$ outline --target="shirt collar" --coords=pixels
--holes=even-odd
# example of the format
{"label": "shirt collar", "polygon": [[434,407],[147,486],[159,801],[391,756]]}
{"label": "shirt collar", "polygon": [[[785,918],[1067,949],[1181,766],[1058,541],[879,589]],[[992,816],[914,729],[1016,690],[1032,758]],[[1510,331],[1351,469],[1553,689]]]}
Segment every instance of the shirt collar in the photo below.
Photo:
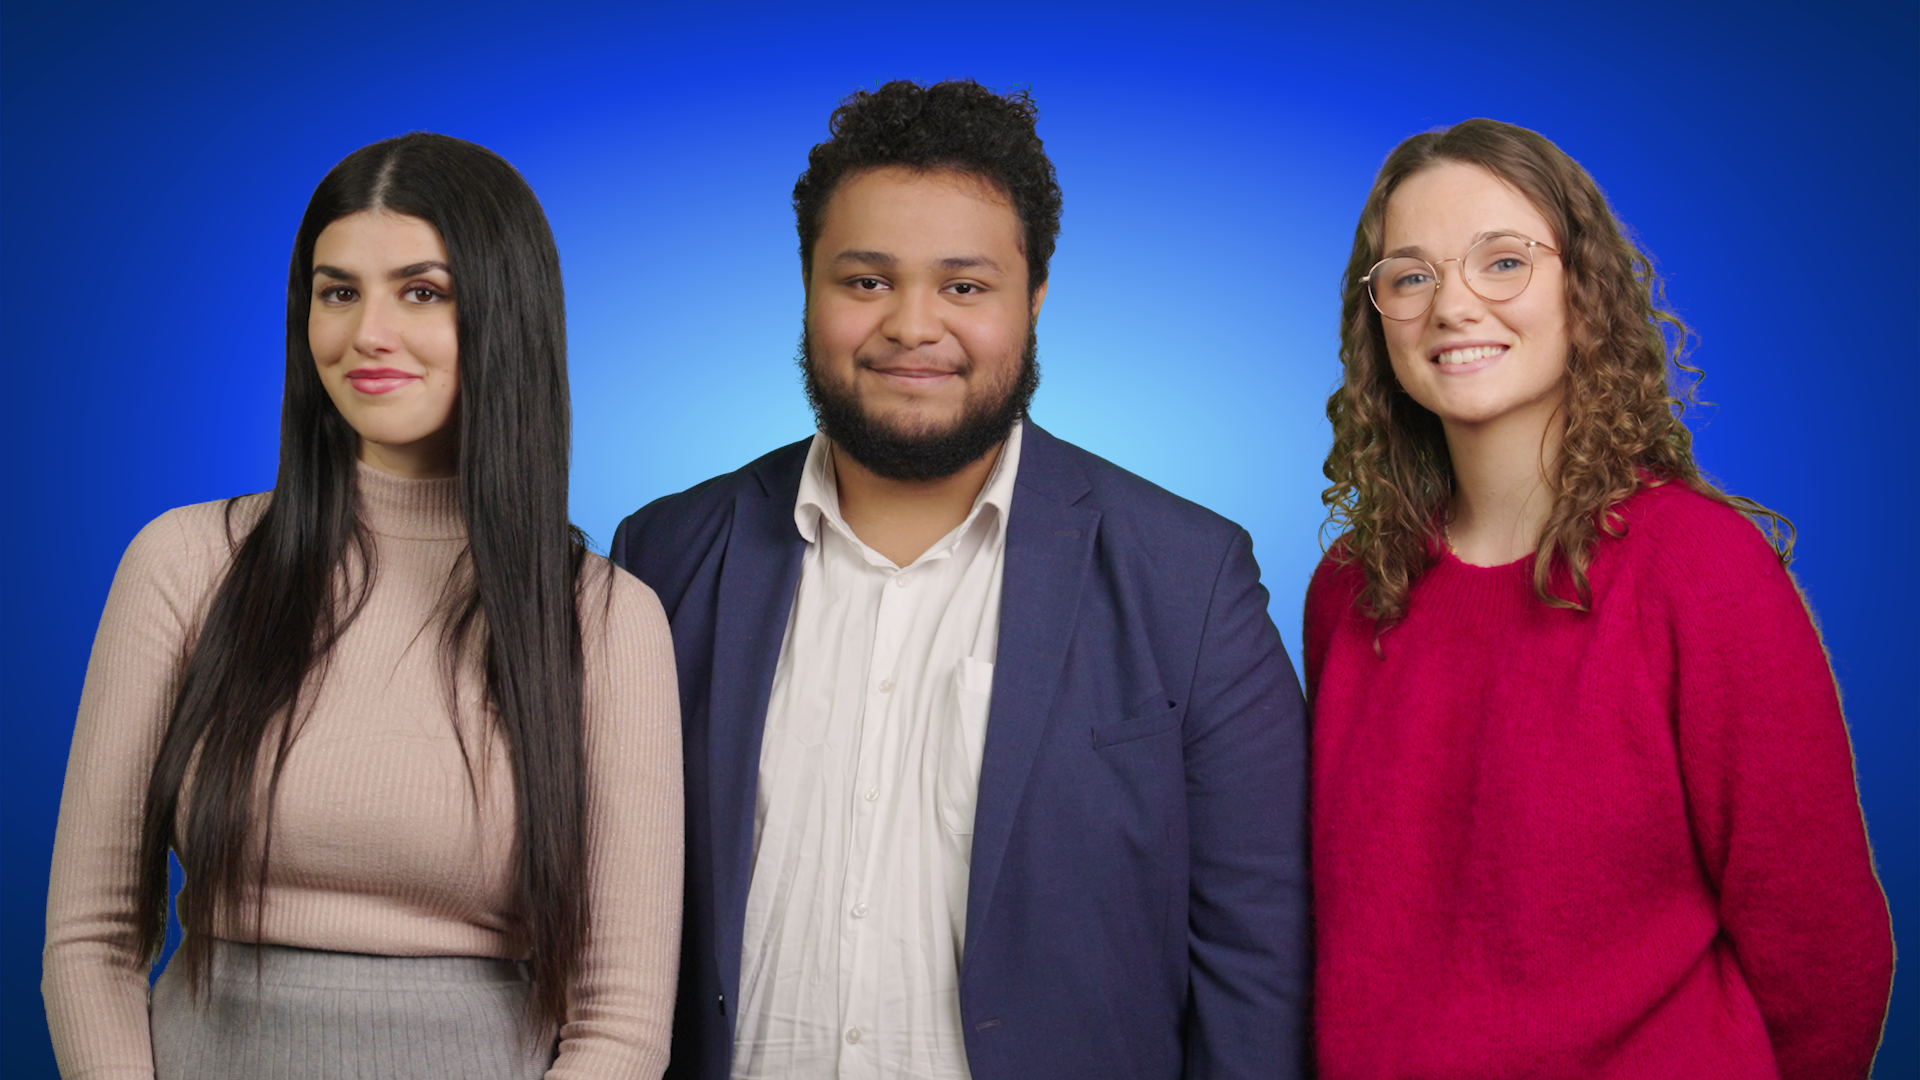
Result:
{"label": "shirt collar", "polygon": [[[855,544],[869,562],[883,566],[894,565],[859,541],[841,516],[830,440],[822,433],[815,433],[804,465],[795,506],[795,524],[800,534],[810,545],[819,542],[823,522]],[[987,480],[963,523],[922,555],[921,559],[944,553],[958,537],[965,534],[988,507],[994,510],[993,526],[1003,529],[1010,510],[1019,462],[1024,420],[1015,423]]]}

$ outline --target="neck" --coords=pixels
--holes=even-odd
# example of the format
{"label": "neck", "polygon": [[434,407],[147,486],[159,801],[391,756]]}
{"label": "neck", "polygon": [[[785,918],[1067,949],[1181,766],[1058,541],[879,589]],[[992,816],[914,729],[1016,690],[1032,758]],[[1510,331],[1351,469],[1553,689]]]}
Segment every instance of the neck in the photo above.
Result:
{"label": "neck", "polygon": [[1563,417],[1557,400],[1532,416],[1509,416],[1485,425],[1446,423],[1445,431],[1455,482],[1447,537],[1458,558],[1471,565],[1492,566],[1514,562],[1534,551],[1553,507],[1552,482],[1563,435]]}
{"label": "neck", "polygon": [[860,540],[899,566],[907,566],[966,519],[993,470],[1005,443],[997,444],[984,455],[950,476],[924,481],[895,480],[873,473],[834,443],[832,449],[841,517]]}
{"label": "neck", "polygon": [[359,445],[359,459],[376,470],[402,479],[441,479],[458,475],[458,436],[451,423],[447,428],[415,443],[401,445],[377,443],[363,437]]}

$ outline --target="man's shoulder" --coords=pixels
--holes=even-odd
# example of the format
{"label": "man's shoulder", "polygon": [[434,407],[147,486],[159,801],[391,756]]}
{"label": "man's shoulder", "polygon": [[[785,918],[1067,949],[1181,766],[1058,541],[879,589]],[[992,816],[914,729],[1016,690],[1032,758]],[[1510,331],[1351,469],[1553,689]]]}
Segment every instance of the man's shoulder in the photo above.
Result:
{"label": "man's shoulder", "polygon": [[735,470],[649,502],[623,520],[616,531],[611,553],[615,562],[637,573],[637,564],[650,553],[686,552],[700,548],[700,535],[721,532],[740,493],[753,493],[771,497],[781,493],[772,488],[797,485],[811,437],[775,449]]}
{"label": "man's shoulder", "polygon": [[[1090,451],[1052,435],[1028,423],[1019,482],[1049,488],[1070,499],[1077,479],[1085,483],[1077,502],[1101,512],[1103,533],[1117,530],[1147,538],[1164,540],[1180,537],[1202,542],[1224,544],[1245,534],[1241,526],[1214,511],[1174,493]],[[1040,466],[1045,475],[1029,476],[1029,462]]]}

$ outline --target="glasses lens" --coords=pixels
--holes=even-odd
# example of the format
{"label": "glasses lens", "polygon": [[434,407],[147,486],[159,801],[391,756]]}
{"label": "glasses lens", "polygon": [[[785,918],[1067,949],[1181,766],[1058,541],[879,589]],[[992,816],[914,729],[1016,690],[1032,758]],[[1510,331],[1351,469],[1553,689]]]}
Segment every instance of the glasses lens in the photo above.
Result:
{"label": "glasses lens", "polygon": [[1485,239],[1470,249],[1464,261],[1471,288],[1485,300],[1496,302],[1514,299],[1524,291],[1531,279],[1533,268],[1532,250],[1524,240],[1508,235],[1496,235]]}
{"label": "glasses lens", "polygon": [[1369,281],[1369,288],[1376,306],[1385,317],[1398,320],[1411,320],[1423,314],[1433,299],[1436,279],[1434,269],[1423,260],[1409,257],[1399,257],[1386,260],[1377,265]]}

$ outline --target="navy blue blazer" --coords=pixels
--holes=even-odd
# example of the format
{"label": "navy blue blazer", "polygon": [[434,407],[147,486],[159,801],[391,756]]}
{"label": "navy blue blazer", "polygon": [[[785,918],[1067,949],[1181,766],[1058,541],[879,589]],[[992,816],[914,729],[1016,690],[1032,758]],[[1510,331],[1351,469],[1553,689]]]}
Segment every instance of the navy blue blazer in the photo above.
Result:
{"label": "navy blue blazer", "polygon": [[[1098,1080],[1296,1076],[1305,1073],[1309,955],[1304,704],[1296,676],[1271,620],[1246,531],[1027,423],[1008,523],[999,641],[976,809],[960,995],[967,1060],[976,1080],[1022,1077]],[[731,1066],[763,722],[805,548],[793,515],[808,442],[801,440],[729,474],[651,503],[620,524],[611,556],[657,592],[671,623],[683,707],[687,845],[684,933],[670,1077],[724,1080]]]}

